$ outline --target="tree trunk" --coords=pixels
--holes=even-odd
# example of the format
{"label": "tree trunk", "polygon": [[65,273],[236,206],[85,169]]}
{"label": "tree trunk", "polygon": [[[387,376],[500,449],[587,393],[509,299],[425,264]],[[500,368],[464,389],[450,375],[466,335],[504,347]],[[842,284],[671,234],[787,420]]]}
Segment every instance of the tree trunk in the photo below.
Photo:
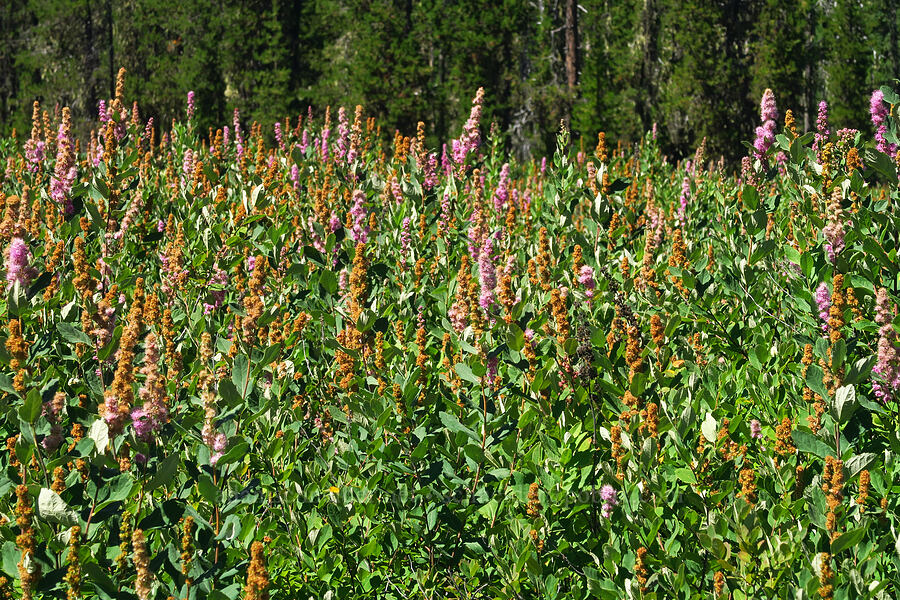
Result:
{"label": "tree trunk", "polygon": [[566,42],[566,56],[565,65],[569,92],[572,98],[574,98],[577,90],[578,45],[577,18],[577,0],[566,0],[566,16],[565,20]]}
{"label": "tree trunk", "polygon": [[888,4],[888,21],[890,45],[889,46],[889,55],[891,66],[891,72],[894,77],[900,76],[900,43],[898,43],[897,12],[897,5],[895,0],[891,0]]}

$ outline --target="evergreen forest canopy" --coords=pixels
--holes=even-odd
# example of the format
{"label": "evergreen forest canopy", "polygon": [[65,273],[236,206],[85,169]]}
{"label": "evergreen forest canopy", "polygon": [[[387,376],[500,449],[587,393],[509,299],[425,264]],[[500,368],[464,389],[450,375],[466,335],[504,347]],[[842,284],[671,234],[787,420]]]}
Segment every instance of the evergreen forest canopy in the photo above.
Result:
{"label": "evergreen forest canopy", "polygon": [[780,0],[536,0],[466,0],[435,2],[348,0],[200,0],[176,3],[153,0],[105,2],[58,0],[13,0],[0,6],[0,133],[28,135],[33,101],[71,107],[75,128],[84,134],[96,117],[98,101],[113,96],[116,71],[124,65],[130,74],[131,92],[143,115],[163,125],[183,116],[186,92],[195,90],[199,128],[223,126],[234,110],[269,127],[277,118],[331,106],[364,104],[386,129],[411,133],[419,120],[429,123],[429,144],[448,139],[462,120],[475,89],[486,87],[486,121],[496,121],[519,156],[550,154],[561,119],[569,120],[573,133],[592,139],[602,129],[613,139],[636,141],[657,122],[664,152],[687,156],[706,138],[709,155],[740,158],[757,122],[758,100],[765,88],[772,88],[784,109],[791,108],[803,130],[813,129],[819,100],[828,101],[832,125],[870,132],[866,107],[871,92],[900,74],[896,0]]}

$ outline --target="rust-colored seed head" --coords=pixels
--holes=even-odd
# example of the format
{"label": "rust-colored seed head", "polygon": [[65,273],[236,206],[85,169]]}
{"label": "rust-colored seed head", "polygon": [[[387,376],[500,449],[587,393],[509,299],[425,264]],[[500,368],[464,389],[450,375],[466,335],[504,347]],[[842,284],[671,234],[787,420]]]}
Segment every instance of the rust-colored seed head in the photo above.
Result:
{"label": "rust-colored seed head", "polygon": [[265,563],[264,548],[262,542],[256,541],[251,545],[251,561],[248,570],[246,583],[243,598],[245,600],[267,600],[269,597],[268,588],[270,584],[269,577]]}
{"label": "rust-colored seed head", "polygon": [[725,577],[723,571],[716,571],[714,578],[714,592],[716,597],[720,597],[724,591],[725,581]]}
{"label": "rust-colored seed head", "polygon": [[543,508],[539,499],[539,484],[533,481],[530,485],[528,495],[528,503],[526,509],[526,513],[530,518],[534,519],[539,517]]}

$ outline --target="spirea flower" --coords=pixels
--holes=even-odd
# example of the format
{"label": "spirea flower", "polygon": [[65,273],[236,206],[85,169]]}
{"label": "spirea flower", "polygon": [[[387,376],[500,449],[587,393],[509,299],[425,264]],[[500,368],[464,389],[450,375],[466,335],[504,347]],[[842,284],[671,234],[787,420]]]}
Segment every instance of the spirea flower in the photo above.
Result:
{"label": "spirea flower", "polygon": [[593,268],[588,265],[583,265],[580,269],[578,278],[578,282],[585,288],[585,294],[588,298],[592,298],[594,295],[595,284]]}
{"label": "spirea flower", "polygon": [[827,207],[827,224],[823,229],[823,233],[825,240],[825,248],[830,262],[834,264],[837,256],[845,247],[845,236],[842,204],[841,206],[842,192],[839,186],[834,189]]}
{"label": "spirea flower", "polygon": [[831,296],[827,282],[822,282],[816,290],[814,298],[819,312],[819,317],[823,322],[821,326],[823,332],[827,332],[828,328],[828,321],[831,302]]}
{"label": "spirea flower", "polygon": [[187,94],[187,119],[190,120],[193,118],[195,111],[195,95],[194,91],[189,91]]}
{"label": "spirea flower", "polygon": [[896,311],[889,299],[887,289],[881,287],[876,294],[875,320],[879,325],[879,336],[877,358],[877,362],[872,372],[876,375],[873,385],[875,396],[884,403],[895,397],[900,389],[900,341],[897,334],[892,325]]}
{"label": "spirea flower", "polygon": [[690,178],[686,176],[683,180],[681,194],[679,200],[679,206],[677,211],[676,218],[681,227],[684,227],[685,221],[686,209],[691,195]]}
{"label": "spirea flower", "polygon": [[330,151],[329,145],[330,129],[326,127],[321,133],[321,137],[319,147],[321,158],[323,162],[327,162],[329,157]]}
{"label": "spirea flower", "polygon": [[282,126],[280,122],[276,121],[274,125],[274,134],[276,142],[278,145],[280,150],[285,151],[285,146],[283,137]]}
{"label": "spirea flower", "polygon": [[612,486],[607,484],[602,487],[600,491],[600,498],[603,503],[601,509],[601,513],[604,518],[610,518],[614,507],[618,505],[618,496],[616,491]]}
{"label": "spirea flower", "polygon": [[350,130],[349,123],[345,108],[342,105],[338,110],[338,137],[336,143],[336,147],[335,154],[338,160],[344,160],[345,157],[349,148],[349,136]]}
{"label": "spirea flower", "polygon": [[437,184],[439,180],[437,169],[437,153],[430,153],[423,165],[423,178],[422,185],[424,190],[428,191],[434,188]]}
{"label": "spirea flower", "polygon": [[352,226],[350,235],[354,242],[359,243],[366,243],[368,240],[369,227],[368,226],[368,215],[365,205],[365,192],[359,189],[353,191],[353,204],[349,213],[352,219]]}
{"label": "spirea flower", "polygon": [[244,153],[244,142],[241,128],[239,111],[236,107],[233,116],[233,123],[235,138],[235,143],[238,162],[240,161]]}
{"label": "spirea flower", "polygon": [[487,236],[484,240],[479,256],[478,260],[481,289],[479,300],[479,304],[483,310],[488,311],[494,302],[494,291],[496,287],[497,280],[493,254],[494,248],[494,241],[492,236]]}
{"label": "spirea flower", "polygon": [[37,275],[37,271],[34,267],[30,266],[31,257],[31,253],[25,241],[20,237],[14,237],[11,241],[6,254],[6,280],[11,283],[18,282],[20,286],[24,288],[28,287]]}
{"label": "spirea flower", "polygon": [[502,167],[500,172],[498,184],[493,196],[493,200],[495,211],[501,213],[506,205],[509,198],[509,188],[510,168],[508,163],[505,163]]}
{"label": "spirea flower", "polygon": [[53,200],[60,204],[65,215],[70,215],[74,209],[69,195],[77,174],[74,147],[71,137],[71,121],[69,107],[63,109],[62,118],[57,137],[57,154],[54,175],[51,180],[51,188],[50,195]]}
{"label": "spirea flower", "polygon": [[774,141],[777,124],[778,114],[774,94],[771,89],[766,89],[762,97],[760,115],[762,126],[756,128],[756,139],[754,143],[754,148],[758,159],[763,160],[767,152]]}
{"label": "spirea flower", "polygon": [[464,168],[464,164],[468,155],[479,147],[480,143],[480,133],[479,129],[482,112],[482,106],[484,98],[484,89],[479,87],[473,100],[469,118],[463,128],[463,132],[460,138],[453,140],[451,145],[453,158],[453,162],[461,169]]}
{"label": "spirea flower", "polygon": [[400,243],[400,255],[401,253],[400,261],[402,266],[406,265],[410,242],[410,217],[405,217],[402,222],[401,226]]}
{"label": "spirea flower", "polygon": [[870,99],[870,115],[874,126],[876,130],[875,134],[875,138],[878,150],[887,154],[893,156],[897,149],[897,145],[888,142],[885,137],[888,129],[887,124],[887,119],[889,115],[889,109],[884,100],[884,93],[880,90],[875,90]]}
{"label": "spirea flower", "polygon": [[301,136],[301,140],[298,146],[301,152],[301,153],[305,154],[309,146],[309,135],[308,130],[304,129]]}
{"label": "spirea flower", "polygon": [[818,107],[816,126],[816,132],[814,140],[813,148],[816,153],[818,162],[822,163],[822,153],[831,133],[828,128],[828,107],[826,101],[821,101]]}
{"label": "spirea flower", "polygon": [[750,423],[750,432],[751,438],[756,439],[762,439],[761,425],[760,421],[756,419],[752,419]]}

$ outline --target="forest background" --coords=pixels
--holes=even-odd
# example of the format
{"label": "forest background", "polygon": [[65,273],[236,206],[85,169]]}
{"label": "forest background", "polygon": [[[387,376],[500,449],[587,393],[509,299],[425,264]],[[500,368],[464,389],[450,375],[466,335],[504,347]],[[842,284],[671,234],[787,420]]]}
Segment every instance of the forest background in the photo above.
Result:
{"label": "forest background", "polygon": [[663,149],[673,156],[689,155],[705,137],[710,156],[739,159],[758,122],[759,100],[765,87],[774,89],[780,109],[792,109],[802,130],[814,127],[818,102],[828,101],[832,126],[869,130],[867,103],[872,91],[900,76],[897,0],[449,0],[438,2],[407,0],[194,0],[183,2],[153,0],[5,0],[0,7],[0,134],[29,132],[33,100],[41,100],[43,108],[70,105],[78,134],[83,136],[96,116],[98,101],[112,96],[118,67],[128,69],[128,97],[137,99],[142,116],[163,125],[184,112],[186,92],[195,90],[199,126],[216,128],[230,123],[235,107],[245,119],[267,123],[331,106],[363,104],[389,135],[395,128],[410,135],[420,120],[428,124],[429,143],[434,146],[456,134],[478,86],[486,87],[486,122],[496,122],[518,157],[539,156],[551,152],[560,120],[567,120],[576,136],[589,140],[602,130],[614,139],[632,142],[656,124]]}

